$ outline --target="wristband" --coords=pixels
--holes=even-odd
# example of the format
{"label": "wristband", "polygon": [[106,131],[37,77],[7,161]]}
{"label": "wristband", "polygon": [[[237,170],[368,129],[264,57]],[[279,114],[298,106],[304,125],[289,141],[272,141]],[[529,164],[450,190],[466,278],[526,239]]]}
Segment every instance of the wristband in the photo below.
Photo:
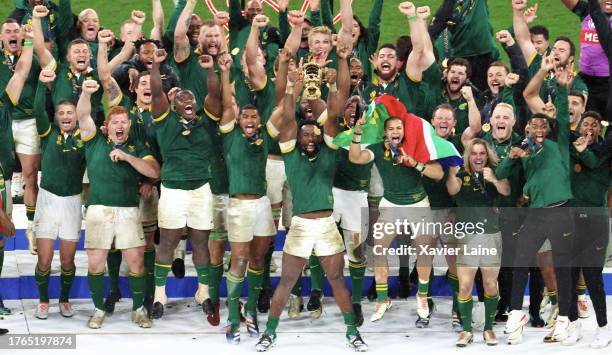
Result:
{"label": "wristband", "polygon": [[416,164],[415,168],[419,173],[423,173],[423,171],[424,171],[426,167],[425,164],[419,162],[419,163]]}
{"label": "wristband", "polygon": [[353,140],[352,143],[354,144],[358,144],[358,145],[361,143]]}
{"label": "wristband", "polygon": [[363,134],[361,133],[353,132],[354,136],[355,135],[361,136]]}
{"label": "wristband", "polygon": [[328,84],[329,91],[330,93],[334,93],[338,91],[336,83],[331,83],[333,84]]}
{"label": "wristband", "polygon": [[33,45],[33,41],[31,39],[28,39],[24,40],[23,46],[26,47],[32,47]]}
{"label": "wristband", "polygon": [[361,136],[359,135],[355,136],[354,136],[352,140],[353,143],[360,144],[361,138]]}

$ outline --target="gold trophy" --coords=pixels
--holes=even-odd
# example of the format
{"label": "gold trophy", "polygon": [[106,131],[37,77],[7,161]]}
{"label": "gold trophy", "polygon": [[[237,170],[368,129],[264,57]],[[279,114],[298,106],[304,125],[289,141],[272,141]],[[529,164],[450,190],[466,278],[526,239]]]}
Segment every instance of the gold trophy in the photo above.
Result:
{"label": "gold trophy", "polygon": [[304,86],[303,95],[308,100],[315,100],[321,98],[321,90],[320,88],[322,84],[324,73],[325,75],[325,68],[322,68],[310,58],[308,62],[304,63],[302,66],[302,74]]}

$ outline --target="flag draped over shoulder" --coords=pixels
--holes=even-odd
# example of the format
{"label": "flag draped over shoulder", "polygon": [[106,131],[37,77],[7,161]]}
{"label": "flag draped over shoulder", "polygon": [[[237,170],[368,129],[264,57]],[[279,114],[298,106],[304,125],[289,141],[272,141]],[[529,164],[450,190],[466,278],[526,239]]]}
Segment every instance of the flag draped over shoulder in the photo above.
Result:
{"label": "flag draped over shoulder", "polygon": [[[426,163],[430,161],[436,161],[446,168],[450,166],[460,166],[464,164],[462,158],[452,143],[436,135],[433,127],[425,120],[413,114],[408,113],[404,105],[394,96],[386,94],[376,98],[369,106],[362,127],[363,132],[361,142],[362,146],[381,142],[384,137],[384,122],[389,117],[399,117],[404,123],[404,138],[402,146],[404,152],[414,158],[417,162]],[[353,137],[353,128],[338,134],[334,140],[334,144],[340,147],[349,147]]]}

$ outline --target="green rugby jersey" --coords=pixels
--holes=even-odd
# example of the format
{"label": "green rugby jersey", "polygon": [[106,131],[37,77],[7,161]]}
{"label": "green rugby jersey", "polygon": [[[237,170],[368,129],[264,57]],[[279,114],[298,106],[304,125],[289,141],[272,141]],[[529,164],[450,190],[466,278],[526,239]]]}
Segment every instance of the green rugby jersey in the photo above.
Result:
{"label": "green rugby jersey", "polygon": [[144,143],[154,156],[158,162],[162,162],[158,144],[156,139],[155,126],[151,113],[150,108],[142,109],[127,96],[122,96],[122,98],[119,105],[125,108],[128,112],[131,123],[129,135]]}
{"label": "green rugby jersey", "polygon": [[89,205],[101,205],[115,207],[139,207],[139,185],[142,175],[125,161],[113,162],[108,155],[115,149],[120,149],[126,153],[142,159],[155,159],[142,142],[129,138],[127,142],[117,147],[109,138],[97,131],[92,136],[80,138],[85,142],[85,152],[90,189],[88,199]]}
{"label": "green rugby jersey", "polygon": [[[53,104],[55,108],[62,101],[68,100],[77,103],[81,94],[82,89],[82,85],[85,80],[95,80],[99,82],[98,72],[90,67],[83,73],[77,74],[73,73],[68,64],[63,64],[58,67],[56,78],[53,85],[52,93]],[[104,90],[100,89],[98,91],[91,95],[91,107],[92,117],[96,120],[98,113],[103,112],[103,108],[101,103]]]}
{"label": "green rugby jersey", "polygon": [[[522,167],[520,164],[516,164],[508,171],[503,175],[498,175],[496,170],[496,177],[499,179],[508,179],[511,188],[511,192],[509,196],[505,196],[499,195],[495,205],[501,207],[516,207],[517,200],[522,194],[522,187],[524,184],[524,176]],[[513,132],[509,140],[501,142],[493,138],[492,132],[490,130],[484,133],[482,139],[488,142],[495,151],[501,161],[506,158],[512,147],[517,147],[521,145],[522,139],[517,133]]]}
{"label": "green rugby jersey", "polygon": [[383,197],[391,203],[399,205],[406,205],[413,204],[422,200],[427,197],[423,184],[422,175],[414,168],[394,163],[391,157],[391,153],[386,147],[384,141],[370,146],[367,148],[374,153],[374,162],[382,178],[384,189],[384,193]]}
{"label": "green rugby jersey", "polygon": [[579,152],[572,146],[571,151],[570,172],[572,191],[575,200],[571,204],[580,207],[606,207],[607,200],[606,199],[609,186],[610,172],[610,160],[612,153],[608,151],[597,154],[589,148],[585,149],[583,152]]}
{"label": "green rugby jersey", "polygon": [[4,170],[4,175],[7,179],[11,179],[16,163],[16,158],[14,148],[14,143],[12,129],[12,112],[18,102],[13,102],[9,97],[6,91],[2,91],[2,95],[0,97],[0,163]]}
{"label": "green rugby jersey", "polygon": [[300,150],[297,146],[283,151],[283,159],[285,163],[285,170],[290,189],[293,199],[293,215],[297,216],[304,213],[326,210],[333,210],[333,200],[332,189],[336,166],[336,155],[337,151],[328,147],[325,143],[321,143],[321,148],[315,158],[309,158],[304,154]]}
{"label": "green rugby jersey", "polygon": [[222,150],[223,142],[222,134],[219,129],[219,126],[215,120],[205,113],[208,118],[203,120],[203,123],[211,139],[211,173],[210,184],[211,192],[216,195],[227,194],[229,193],[229,181],[226,163]]}
{"label": "green rugby jersey", "polygon": [[462,222],[483,223],[484,227],[484,232],[488,234],[499,232],[499,210],[493,207],[499,194],[494,184],[485,181],[482,173],[478,176],[468,174],[465,170],[461,169],[456,175],[461,181],[461,187],[458,193],[454,197],[456,204],[459,208],[456,210],[457,222]]}
{"label": "green rugby jersey", "polygon": [[[12,119],[16,121],[18,120],[33,119],[33,102],[39,75],[40,73],[40,65],[37,56],[32,56],[32,66],[22,91],[19,102],[12,110]],[[19,56],[13,56],[5,50],[0,50],[0,91],[4,92],[13,74],[19,59]]]}
{"label": "green rugby jersey", "polygon": [[452,35],[451,39],[452,57],[470,57],[490,53],[494,53],[497,58],[500,55],[496,48],[493,38],[492,28],[489,22],[489,12],[487,0],[466,0],[462,1],[456,1],[453,10],[453,14],[458,20],[456,26],[450,28]]}
{"label": "green rugby jersey", "polygon": [[46,101],[47,87],[39,81],[34,102],[34,110],[36,121],[36,127],[40,138],[41,148],[41,178],[40,187],[58,196],[73,196],[82,193],[82,182],[86,164],[84,143],[81,138],[79,128],[71,133],[64,133],[54,122],[52,125],[46,112]]}
{"label": "green rugby jersey", "polygon": [[161,173],[161,179],[164,186],[175,189],[191,190],[196,189],[206,184],[211,179],[211,168],[212,140],[202,121],[205,117],[198,116],[189,122],[182,122],[182,118],[173,111],[169,110],[159,117],[154,119],[156,127],[156,135],[163,161]]}
{"label": "green rugby jersey", "polygon": [[372,162],[365,164],[355,164],[349,161],[349,151],[346,149],[339,149],[337,156],[337,167],[333,186],[340,189],[351,191],[368,191],[370,183]]}
{"label": "green rugby jersey", "polygon": [[423,112],[419,111],[422,107],[425,97],[424,93],[419,82],[416,82],[408,77],[407,73],[403,71],[397,74],[388,84],[383,84],[377,76],[367,85],[362,94],[363,99],[369,103],[377,97],[383,94],[389,94],[398,98],[406,107],[408,111],[417,115],[418,116],[423,117]]}
{"label": "green rugby jersey", "polygon": [[262,196],[266,195],[266,165],[268,152],[267,145],[269,138],[266,131],[263,127],[259,129],[258,138],[252,141],[244,135],[237,122],[235,122],[235,126],[223,135],[223,154],[226,162],[229,179],[229,192],[230,196],[238,194],[254,194]]}

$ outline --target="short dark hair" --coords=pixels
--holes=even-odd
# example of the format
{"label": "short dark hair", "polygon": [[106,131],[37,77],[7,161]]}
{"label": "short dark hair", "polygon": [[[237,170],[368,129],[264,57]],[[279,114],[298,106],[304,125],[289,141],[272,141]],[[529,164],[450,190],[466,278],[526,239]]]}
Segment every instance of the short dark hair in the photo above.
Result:
{"label": "short dark hair", "polygon": [[450,71],[451,66],[462,66],[466,67],[466,75],[468,79],[471,77],[472,71],[471,65],[469,61],[467,59],[463,58],[453,58],[448,61],[447,67]]}
{"label": "short dark hair", "polygon": [[89,45],[87,41],[81,38],[78,38],[71,41],[68,46],[68,51],[75,45],[84,44],[88,46],[89,48]]}
{"label": "short dark hair", "polygon": [[245,110],[257,110],[255,111],[259,112],[257,107],[255,105],[251,104],[246,104],[240,108],[240,113],[241,113]]}
{"label": "short dark hair", "polygon": [[150,72],[145,70],[145,71],[140,72],[139,74],[136,82],[137,86],[139,85],[141,78],[146,76],[150,76]]}
{"label": "short dark hair", "polygon": [[382,45],[381,45],[379,49],[379,51],[385,48],[388,48],[393,50],[397,52],[397,48],[394,44],[390,43],[386,43]]}
{"label": "short dark hair", "polygon": [[138,53],[139,52],[141,47],[146,44],[148,43],[152,43],[155,44],[158,49],[161,48],[163,48],[163,46],[161,42],[157,40],[144,38],[141,38],[134,42],[136,53]]}
{"label": "short dark hair", "polygon": [[452,112],[453,114],[453,118],[456,119],[455,114],[455,109],[450,104],[446,103],[442,103],[434,108],[432,115],[432,118],[438,110],[448,110]]}
{"label": "short dark hair", "polygon": [[4,20],[0,26],[0,28],[4,26],[5,24],[14,23],[18,25],[19,25],[19,23],[16,19],[12,18],[8,18]]}
{"label": "short dark hair", "polygon": [[539,25],[535,25],[530,28],[530,30],[529,30],[531,35],[542,35],[548,42],[549,38],[549,31],[545,26]]}
{"label": "short dark hair", "polygon": [[397,38],[396,43],[396,47],[397,55],[399,60],[406,61],[413,48],[411,37],[409,36],[404,35]]}
{"label": "short dark hair", "polygon": [[602,121],[603,118],[602,117],[599,112],[593,111],[585,111],[581,116],[581,120],[586,119],[584,118],[590,117],[595,119],[598,121]]}
{"label": "short dark hair", "polygon": [[403,125],[403,121],[400,117],[396,116],[391,116],[386,119],[385,118],[384,125],[385,130],[387,127],[388,122],[395,120],[398,120],[402,122]]}
{"label": "short dark hair", "polygon": [[56,106],[56,108],[63,105],[71,105],[76,107],[76,103],[74,101],[70,100],[61,100]]}
{"label": "short dark hair", "polygon": [[581,97],[580,98],[584,105],[586,102],[586,98],[584,94],[580,91],[576,90],[571,90],[568,95],[569,96]]}
{"label": "short dark hair", "polygon": [[571,57],[575,57],[576,48],[573,42],[569,37],[565,36],[560,36],[555,39],[555,43],[559,41],[563,41],[568,43],[570,47],[570,55]]}
{"label": "short dark hair", "polygon": [[495,61],[490,64],[488,69],[487,70],[492,67],[503,67],[506,71],[507,74],[511,73],[511,71],[507,64],[501,61]]}

